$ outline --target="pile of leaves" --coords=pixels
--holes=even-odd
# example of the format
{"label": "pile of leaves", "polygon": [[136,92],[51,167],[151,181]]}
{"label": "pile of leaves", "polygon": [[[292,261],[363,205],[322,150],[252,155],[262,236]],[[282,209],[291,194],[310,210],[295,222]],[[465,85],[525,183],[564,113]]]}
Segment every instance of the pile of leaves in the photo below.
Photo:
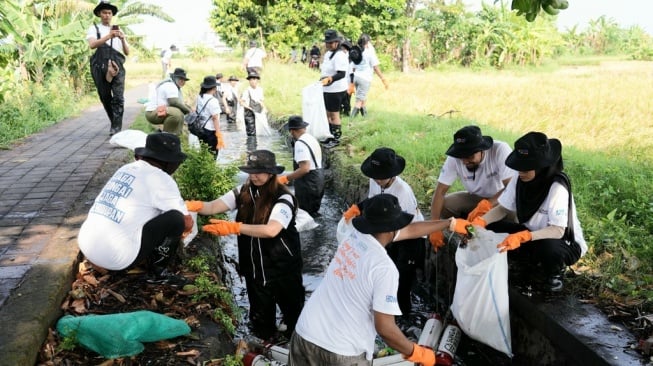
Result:
{"label": "pile of leaves", "polygon": [[68,295],[61,305],[64,314],[79,316],[91,314],[111,314],[145,310],[161,313],[176,319],[183,319],[191,328],[191,335],[145,344],[145,351],[135,356],[108,360],[78,344],[75,339],[62,337],[52,327],[40,351],[37,365],[200,365],[207,366],[230,365],[242,365],[240,353],[232,337],[239,312],[233,302],[229,287],[225,285],[220,270],[211,270],[207,255],[201,254],[202,248],[216,246],[212,239],[199,236],[187,247],[183,256],[189,259],[176,267],[178,273],[191,280],[190,284],[179,288],[164,284],[149,284],[144,280],[145,273],[140,270],[109,272],[94,267],[86,261],[82,261]]}

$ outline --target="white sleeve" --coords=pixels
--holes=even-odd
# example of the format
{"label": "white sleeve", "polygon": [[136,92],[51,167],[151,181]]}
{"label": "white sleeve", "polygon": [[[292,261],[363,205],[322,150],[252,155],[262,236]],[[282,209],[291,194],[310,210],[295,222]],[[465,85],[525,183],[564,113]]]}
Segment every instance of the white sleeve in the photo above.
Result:
{"label": "white sleeve", "polygon": [[[269,221],[273,220],[279,222],[284,228],[288,228],[288,226],[291,222],[293,213],[292,214],[293,209],[283,202],[277,202],[273,207],[269,219]],[[288,201],[292,204],[293,201],[290,195],[285,194],[280,197],[280,199],[284,199]]]}
{"label": "white sleeve", "polygon": [[457,177],[456,167],[456,163],[453,157],[448,156],[445,161],[441,169],[440,174],[438,178],[438,182],[446,185],[450,186],[456,181]]}

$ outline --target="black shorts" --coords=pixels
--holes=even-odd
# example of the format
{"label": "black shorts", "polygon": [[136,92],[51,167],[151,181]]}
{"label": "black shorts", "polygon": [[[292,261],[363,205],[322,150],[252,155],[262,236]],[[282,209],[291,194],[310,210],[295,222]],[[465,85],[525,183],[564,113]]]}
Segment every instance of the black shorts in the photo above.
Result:
{"label": "black shorts", "polygon": [[325,107],[327,112],[340,112],[342,104],[348,96],[346,90],[341,92],[329,93],[325,92],[323,93],[324,97]]}

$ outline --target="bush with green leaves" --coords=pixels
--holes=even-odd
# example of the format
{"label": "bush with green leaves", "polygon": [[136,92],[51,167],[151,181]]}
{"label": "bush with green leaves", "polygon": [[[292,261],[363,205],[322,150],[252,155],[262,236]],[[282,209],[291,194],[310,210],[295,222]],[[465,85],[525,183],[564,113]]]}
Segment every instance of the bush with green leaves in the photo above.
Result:
{"label": "bush with green leaves", "polygon": [[218,198],[233,188],[235,184],[234,177],[238,170],[236,165],[222,166],[217,166],[215,159],[209,152],[204,144],[201,149],[188,148],[184,150],[188,157],[175,173],[174,177],[179,187],[182,197],[188,200],[195,200],[210,201]]}

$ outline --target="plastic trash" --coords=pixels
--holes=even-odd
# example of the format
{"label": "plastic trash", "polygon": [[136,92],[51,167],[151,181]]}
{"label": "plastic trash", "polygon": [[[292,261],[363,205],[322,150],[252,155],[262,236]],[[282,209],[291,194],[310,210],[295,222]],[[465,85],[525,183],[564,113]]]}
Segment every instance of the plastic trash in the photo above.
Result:
{"label": "plastic trash", "polygon": [[146,142],[147,135],[144,131],[128,129],[117,133],[112,136],[109,141],[110,145],[118,146],[131,149],[132,151],[139,147],[144,147]]}
{"label": "plastic trash", "polygon": [[73,337],[81,345],[109,359],[123,357],[133,356],[143,351],[144,347],[143,342],[152,342],[190,334],[190,328],[184,321],[172,318],[165,315],[144,310],[135,312],[103,315],[87,315],[78,317],[67,315],[58,320],[56,328],[60,335],[64,337]]}

